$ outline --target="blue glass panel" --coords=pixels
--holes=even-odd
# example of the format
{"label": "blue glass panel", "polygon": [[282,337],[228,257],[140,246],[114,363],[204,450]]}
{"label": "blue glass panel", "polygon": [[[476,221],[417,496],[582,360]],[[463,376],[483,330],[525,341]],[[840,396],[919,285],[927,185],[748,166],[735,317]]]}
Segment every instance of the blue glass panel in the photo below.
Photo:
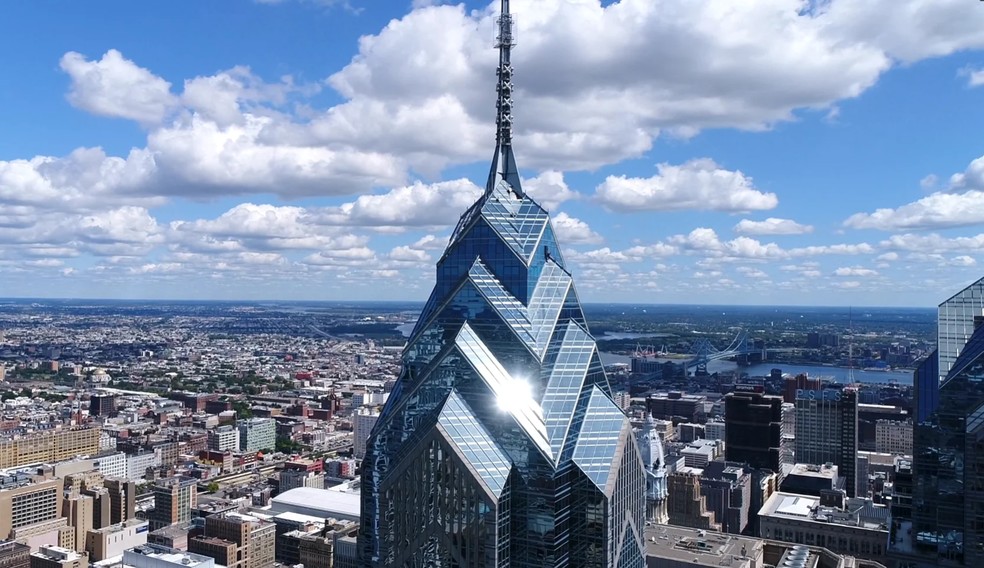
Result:
{"label": "blue glass panel", "polygon": [[627,420],[621,409],[597,387],[593,387],[574,450],[573,460],[595,485],[604,491],[610,474],[614,468],[614,457],[619,444],[623,425]]}
{"label": "blue glass panel", "polygon": [[451,443],[455,445],[479,475],[490,491],[498,497],[505,487],[511,468],[510,461],[456,391],[452,390],[440,414],[438,422],[448,434]]}

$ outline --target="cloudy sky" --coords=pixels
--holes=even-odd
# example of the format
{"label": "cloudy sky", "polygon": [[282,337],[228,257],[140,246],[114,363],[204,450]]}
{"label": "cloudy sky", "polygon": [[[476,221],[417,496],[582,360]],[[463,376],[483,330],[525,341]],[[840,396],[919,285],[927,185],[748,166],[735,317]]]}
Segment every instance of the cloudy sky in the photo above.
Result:
{"label": "cloudy sky", "polygon": [[[497,2],[456,4],[411,0],[282,0],[210,2],[37,2],[5,2],[0,14],[0,297],[252,299],[424,299],[433,284],[434,266],[459,215],[477,197],[492,152],[496,53],[492,46]],[[984,272],[984,3],[971,0],[620,0],[513,0],[517,20],[515,146],[528,192],[548,207],[585,302],[932,306]]]}

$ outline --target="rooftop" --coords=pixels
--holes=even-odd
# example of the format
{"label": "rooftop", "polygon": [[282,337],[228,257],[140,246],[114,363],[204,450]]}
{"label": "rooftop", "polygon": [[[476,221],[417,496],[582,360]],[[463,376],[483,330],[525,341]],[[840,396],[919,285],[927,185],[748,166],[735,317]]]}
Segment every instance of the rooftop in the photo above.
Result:
{"label": "rooftop", "polygon": [[271,499],[271,513],[291,512],[314,516],[339,518],[344,519],[360,519],[361,499],[359,493],[338,491],[305,487],[301,487],[289,490]]}
{"label": "rooftop", "polygon": [[148,544],[124,551],[123,561],[124,565],[132,565],[135,556],[152,558],[160,560],[187,568],[196,568],[200,566],[214,565],[214,560],[210,557],[153,544]]}
{"label": "rooftop", "polygon": [[777,492],[768,499],[759,512],[760,517],[783,518],[815,523],[832,524],[866,530],[888,531],[888,511],[886,507],[876,506],[868,499],[849,499],[844,509],[820,505],[820,499],[816,497]]}
{"label": "rooftop", "polygon": [[835,479],[838,475],[838,470],[837,466],[831,465],[819,465],[799,463],[793,465],[792,469],[789,471],[788,475],[793,475],[829,479]]}
{"label": "rooftop", "polygon": [[[646,540],[646,555],[660,557],[684,562],[698,566],[731,566],[735,568],[760,565],[763,543],[761,539],[674,526],[648,527],[645,534]],[[737,562],[742,559],[746,559],[745,563]],[[754,558],[759,558],[759,562],[753,562]]]}

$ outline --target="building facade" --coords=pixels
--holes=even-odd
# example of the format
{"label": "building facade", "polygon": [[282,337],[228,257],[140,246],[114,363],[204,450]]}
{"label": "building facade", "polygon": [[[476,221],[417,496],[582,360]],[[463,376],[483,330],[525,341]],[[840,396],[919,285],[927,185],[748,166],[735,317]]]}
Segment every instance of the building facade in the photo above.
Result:
{"label": "building facade", "polygon": [[497,146],[485,192],[462,216],[438,265],[436,284],[404,349],[402,372],[368,440],[362,471],[362,520],[358,537],[362,566],[552,567],[556,566],[643,567],[646,475],[629,419],[612,399],[612,392],[546,211],[523,191],[511,146],[511,20],[505,0],[499,30],[500,53]]}
{"label": "building facade", "polygon": [[0,440],[0,469],[10,469],[32,464],[51,463],[73,459],[79,456],[90,456],[100,452],[100,429],[91,427],[72,427],[21,433],[16,432]]}
{"label": "building facade", "polygon": [[894,455],[900,455],[911,456],[913,445],[913,426],[911,421],[878,420],[875,424],[875,452],[880,453],[886,453]]}
{"label": "building facade", "polygon": [[197,479],[183,477],[176,477],[159,481],[152,488],[155,506],[149,517],[150,527],[152,531],[180,522],[187,522],[191,520],[191,509],[195,506],[197,499]]}
{"label": "building facade", "polygon": [[239,450],[246,451],[259,451],[274,450],[276,446],[276,422],[271,418],[253,418],[245,420],[241,420],[237,422],[237,426],[239,434]]}
{"label": "building facade", "polygon": [[820,465],[830,463],[837,465],[840,477],[844,479],[844,489],[851,498],[857,495],[856,463],[858,444],[858,413],[857,392],[852,389],[837,389],[829,388],[821,390],[798,390],[795,404],[796,420],[796,432],[794,458],[796,463]]}
{"label": "building facade", "polygon": [[754,469],[766,469],[777,473],[781,472],[783,452],[783,398],[775,396],[770,396],[752,392],[734,392],[725,396],[725,452],[727,461],[748,463]]}
{"label": "building facade", "polygon": [[210,451],[239,451],[240,439],[240,431],[236,428],[230,425],[215,428],[208,431],[208,439],[207,446]]}
{"label": "building facade", "polygon": [[352,416],[353,434],[353,456],[357,459],[362,459],[365,457],[366,445],[371,431],[379,417],[379,412],[377,408],[359,407]]}

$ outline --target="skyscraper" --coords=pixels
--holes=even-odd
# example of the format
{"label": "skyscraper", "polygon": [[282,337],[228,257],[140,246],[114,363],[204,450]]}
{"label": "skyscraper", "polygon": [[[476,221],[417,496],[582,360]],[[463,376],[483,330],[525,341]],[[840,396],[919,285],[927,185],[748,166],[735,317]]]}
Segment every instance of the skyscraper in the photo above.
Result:
{"label": "skyscraper", "polygon": [[404,349],[402,372],[368,440],[362,474],[362,522],[358,540],[364,566],[582,566],[643,567],[646,473],[629,421],[612,399],[611,390],[546,211],[522,190],[511,142],[512,72],[510,61],[512,26],[508,0],[503,0],[497,40],[499,51],[496,151],[484,194],[463,214],[438,265],[436,284]]}
{"label": "skyscraper", "polygon": [[[917,393],[913,445],[912,479],[901,492],[904,499],[911,484],[911,507],[897,507],[892,530],[891,555],[898,567],[919,568],[931,566],[984,566],[984,419],[984,309],[984,279],[980,279],[939,305],[939,349],[917,368],[914,378]],[[943,381],[937,385],[930,379],[938,370]],[[911,520],[902,516],[911,512]]]}
{"label": "skyscraper", "polygon": [[839,475],[844,480],[845,490],[850,497],[857,496],[856,464],[858,443],[858,415],[857,392],[851,389],[840,389],[829,388],[821,390],[798,390],[795,406],[796,431],[794,461],[798,463],[821,465],[827,463],[832,463],[838,466]]}
{"label": "skyscraper", "polygon": [[754,469],[766,469],[780,474],[783,454],[783,401],[782,397],[765,395],[760,393],[740,391],[728,394],[725,398],[725,452],[727,461],[747,463]]}

